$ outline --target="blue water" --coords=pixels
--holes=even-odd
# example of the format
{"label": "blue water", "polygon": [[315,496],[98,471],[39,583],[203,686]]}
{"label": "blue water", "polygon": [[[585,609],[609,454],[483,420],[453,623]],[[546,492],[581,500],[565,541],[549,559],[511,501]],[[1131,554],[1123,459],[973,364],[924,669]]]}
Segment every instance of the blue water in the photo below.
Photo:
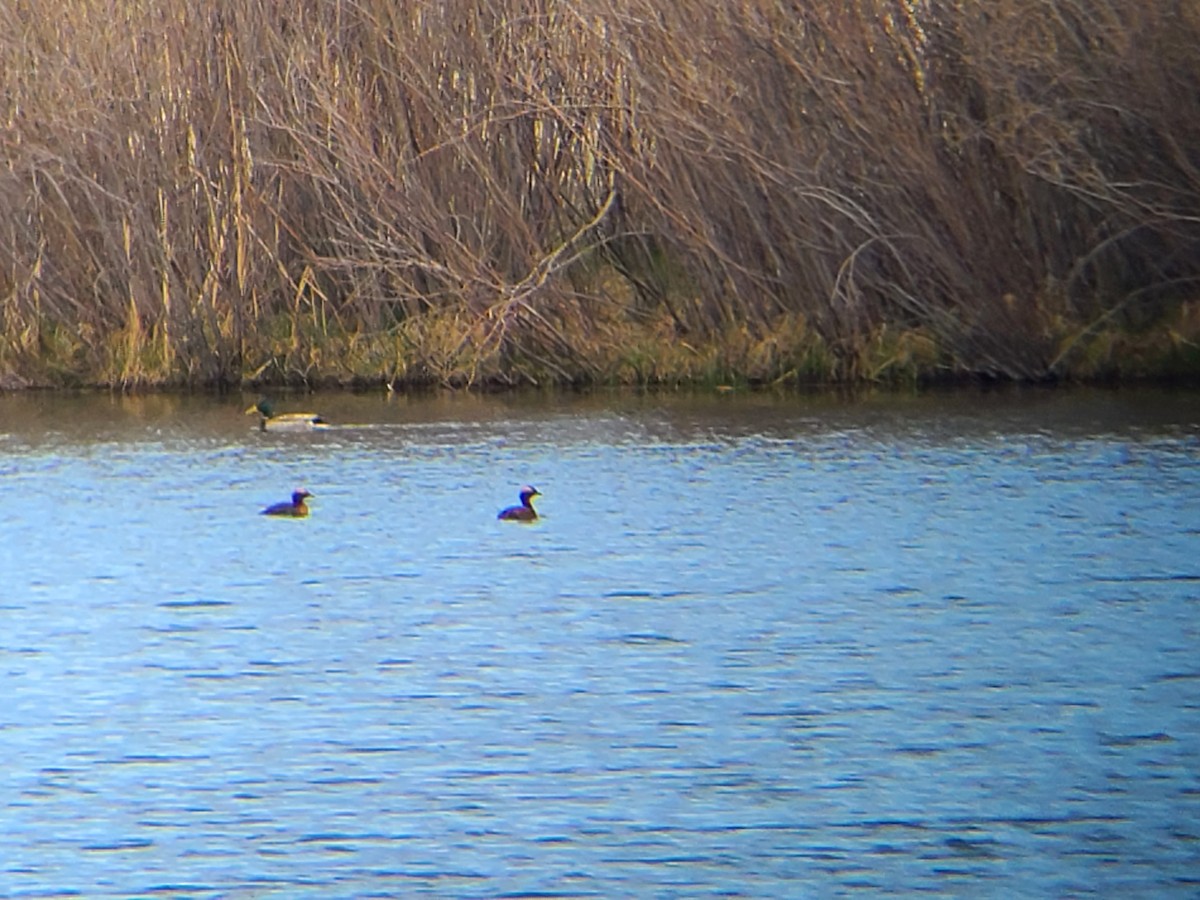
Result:
{"label": "blue water", "polygon": [[[1200,396],[1187,393],[1062,391],[867,397],[385,397],[335,394],[281,399],[284,407],[314,406],[344,426],[314,435],[259,434],[241,413],[248,398],[0,396],[0,895],[114,897],[461,897],[1198,896],[1200,869]],[[257,514],[301,485],[315,494],[308,520],[274,520]],[[526,481],[543,491],[535,525],[496,522]]]}

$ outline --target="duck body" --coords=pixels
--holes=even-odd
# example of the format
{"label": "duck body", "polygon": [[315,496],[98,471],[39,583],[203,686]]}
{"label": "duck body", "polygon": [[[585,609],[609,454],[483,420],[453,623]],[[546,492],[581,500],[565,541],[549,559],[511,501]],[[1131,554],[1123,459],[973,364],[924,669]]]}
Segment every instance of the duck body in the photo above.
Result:
{"label": "duck body", "polygon": [[271,505],[262,510],[261,515],[283,517],[306,517],[310,513],[305,501],[313,495],[304,489],[294,491],[290,502],[286,501]]}
{"label": "duck body", "polygon": [[329,427],[329,423],[316,413],[276,413],[270,400],[262,399],[245,411],[246,415],[255,414],[259,416],[260,430],[265,431],[309,431]]}
{"label": "duck body", "polygon": [[519,492],[520,505],[506,508],[498,514],[498,519],[508,521],[518,521],[529,522],[537,520],[538,516],[532,504],[532,497],[540,496],[540,492],[534,487],[527,485]]}

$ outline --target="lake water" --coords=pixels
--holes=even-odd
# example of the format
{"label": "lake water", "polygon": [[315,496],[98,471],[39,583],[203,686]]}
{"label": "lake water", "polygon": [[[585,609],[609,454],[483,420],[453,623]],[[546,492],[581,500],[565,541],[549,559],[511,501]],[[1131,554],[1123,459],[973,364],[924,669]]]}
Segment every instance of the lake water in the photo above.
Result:
{"label": "lake water", "polygon": [[[440,396],[413,398],[339,394],[278,398],[281,408],[315,407],[343,427],[316,434],[261,434],[241,411],[254,397],[0,395],[0,786],[0,895],[12,897],[821,897],[876,894],[1015,897],[1200,895],[1200,394],[1140,391],[966,392],[917,396]],[[526,481],[540,488],[541,521],[528,526],[495,520]],[[301,485],[315,494],[308,520],[279,520],[257,514]]]}

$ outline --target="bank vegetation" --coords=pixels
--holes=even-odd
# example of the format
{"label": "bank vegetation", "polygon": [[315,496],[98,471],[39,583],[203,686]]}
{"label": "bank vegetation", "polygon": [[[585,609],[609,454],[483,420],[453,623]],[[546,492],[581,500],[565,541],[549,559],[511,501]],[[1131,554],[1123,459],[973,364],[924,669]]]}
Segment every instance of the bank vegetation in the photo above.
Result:
{"label": "bank vegetation", "polygon": [[1200,369],[1200,5],[1192,0],[849,0],[843,3],[685,0],[7,0],[0,20],[0,383],[124,387],[360,383],[479,385],[607,383],[901,381],[962,377],[1028,380],[1192,376]]}

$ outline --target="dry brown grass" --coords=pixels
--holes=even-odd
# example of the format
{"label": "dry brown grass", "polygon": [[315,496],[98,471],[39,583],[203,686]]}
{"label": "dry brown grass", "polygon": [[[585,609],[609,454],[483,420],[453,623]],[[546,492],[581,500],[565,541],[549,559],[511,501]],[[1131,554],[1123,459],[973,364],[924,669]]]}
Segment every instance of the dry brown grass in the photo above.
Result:
{"label": "dry brown grass", "polygon": [[912,379],[963,372],[1032,379],[1124,369],[1112,359],[1156,334],[1172,374],[1195,356],[1171,350],[1180,303],[1195,296],[1200,257],[1200,12],[1194,3],[1060,0],[971,0],[936,6],[899,0],[804,6],[759,0],[722,4],[685,0],[400,3],[382,0],[215,0],[204,4],[134,0],[14,0],[0,9],[0,372],[40,383],[95,383],[122,386],[376,380],[461,384],[607,381]]}

